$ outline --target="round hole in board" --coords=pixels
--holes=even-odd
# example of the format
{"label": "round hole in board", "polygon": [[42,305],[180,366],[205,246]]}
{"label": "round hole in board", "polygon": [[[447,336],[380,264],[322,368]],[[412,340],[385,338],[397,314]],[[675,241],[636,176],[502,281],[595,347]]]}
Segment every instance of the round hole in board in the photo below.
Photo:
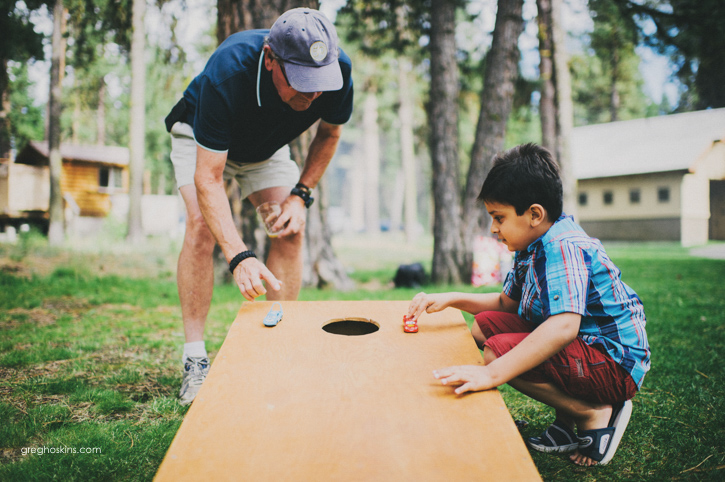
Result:
{"label": "round hole in board", "polygon": [[364,318],[346,318],[344,319],[335,319],[327,322],[321,327],[324,331],[332,334],[348,336],[360,336],[373,333],[379,330],[379,324],[371,320]]}

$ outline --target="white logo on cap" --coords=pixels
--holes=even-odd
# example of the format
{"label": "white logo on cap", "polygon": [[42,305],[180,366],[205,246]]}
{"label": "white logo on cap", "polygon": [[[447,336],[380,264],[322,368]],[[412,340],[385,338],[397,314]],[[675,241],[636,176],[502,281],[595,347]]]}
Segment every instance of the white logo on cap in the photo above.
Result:
{"label": "white logo on cap", "polygon": [[322,41],[315,41],[310,47],[310,54],[313,60],[318,61],[318,62],[324,60],[327,55],[328,50],[326,44]]}

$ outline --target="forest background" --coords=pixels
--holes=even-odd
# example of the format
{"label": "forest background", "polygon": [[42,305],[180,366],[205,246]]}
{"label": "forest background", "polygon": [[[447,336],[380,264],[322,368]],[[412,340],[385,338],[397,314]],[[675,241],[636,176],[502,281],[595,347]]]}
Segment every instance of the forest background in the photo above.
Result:
{"label": "forest background", "polygon": [[[538,142],[554,150],[564,173],[567,212],[575,213],[567,138],[575,126],[725,106],[725,70],[717,58],[725,45],[725,6],[717,0],[589,0],[379,1],[323,1],[322,9],[335,18],[344,49],[353,58],[356,93],[354,117],[346,126],[338,152],[319,189],[319,202],[308,223],[308,266],[329,266],[306,275],[306,284],[346,286],[346,278],[329,245],[332,231],[371,232],[403,230],[408,241],[433,231],[432,280],[441,283],[470,280],[474,237],[486,229],[487,218],[475,206],[475,198],[494,153],[522,142]],[[52,209],[62,198],[53,167],[53,146],[62,142],[129,146],[131,151],[130,210],[126,233],[131,240],[140,238],[140,197],[145,170],[148,192],[175,193],[169,157],[170,141],[162,120],[219,42],[235,31],[269,26],[280,12],[298,5],[320,7],[318,2],[203,0],[1,1],[3,39],[0,47],[0,85],[3,101],[0,116],[0,157],[8,157],[32,139],[49,139],[51,147],[51,179],[50,242],[62,240],[62,211]],[[657,100],[647,94],[640,62],[653,52],[668,59],[671,73]],[[241,233],[253,241],[254,219],[230,186],[229,193]],[[43,58],[52,58],[48,84],[39,81],[31,73]],[[35,84],[50,85],[48,102],[44,104]],[[301,163],[306,145],[300,141],[294,155]]]}

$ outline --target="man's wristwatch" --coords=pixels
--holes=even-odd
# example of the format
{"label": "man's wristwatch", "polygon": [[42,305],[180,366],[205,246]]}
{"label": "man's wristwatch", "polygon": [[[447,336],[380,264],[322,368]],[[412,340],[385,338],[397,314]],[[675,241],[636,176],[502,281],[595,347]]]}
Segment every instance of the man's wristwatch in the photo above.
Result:
{"label": "man's wristwatch", "polygon": [[308,187],[301,183],[298,183],[291,191],[290,195],[295,195],[303,199],[305,207],[308,208],[312,205],[314,199],[311,195],[312,190]]}

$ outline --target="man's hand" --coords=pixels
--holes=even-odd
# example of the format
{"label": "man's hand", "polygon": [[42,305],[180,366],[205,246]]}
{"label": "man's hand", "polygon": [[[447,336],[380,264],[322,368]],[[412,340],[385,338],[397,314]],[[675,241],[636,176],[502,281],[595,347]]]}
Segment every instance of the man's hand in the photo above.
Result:
{"label": "man's hand", "polygon": [[281,212],[272,229],[274,231],[285,228],[279,235],[281,237],[304,232],[306,221],[307,209],[304,205],[304,201],[298,196],[294,195],[289,195],[281,205]]}
{"label": "man's hand", "polygon": [[267,292],[262,281],[263,279],[273,290],[278,291],[281,287],[281,283],[269,270],[262,262],[255,258],[247,258],[240,263],[234,271],[233,276],[239,288],[241,293],[247,300],[251,301]]}
{"label": "man's hand", "polygon": [[470,391],[477,391],[491,389],[497,386],[490,376],[488,367],[484,366],[467,365],[465,366],[455,366],[433,371],[435,378],[440,380],[443,385],[456,384],[461,385],[454,390],[456,394],[461,394]]}
{"label": "man's hand", "polygon": [[417,321],[419,317],[424,311],[428,313],[433,313],[441,311],[450,305],[451,297],[449,293],[428,294],[424,292],[420,292],[414,297],[409,306],[407,314],[408,318]]}

